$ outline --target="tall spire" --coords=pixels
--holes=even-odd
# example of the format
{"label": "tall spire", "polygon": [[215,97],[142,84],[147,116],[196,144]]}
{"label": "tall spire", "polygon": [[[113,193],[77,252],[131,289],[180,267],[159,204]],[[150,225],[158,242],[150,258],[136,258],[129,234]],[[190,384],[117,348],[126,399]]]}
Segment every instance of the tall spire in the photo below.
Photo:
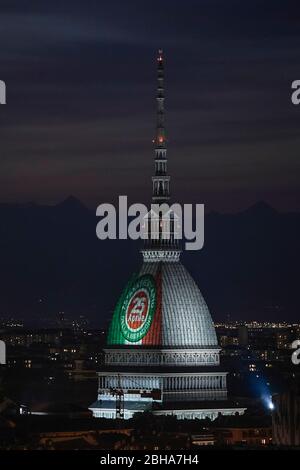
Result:
{"label": "tall spire", "polygon": [[167,157],[165,123],[165,113],[164,102],[165,98],[164,93],[164,60],[163,51],[159,48],[157,59],[157,94],[156,98],[157,104],[157,114],[156,133],[154,141],[155,145],[155,174],[152,178],[153,186],[152,198],[153,202],[160,203],[168,201],[170,197],[170,189],[169,184],[170,178],[167,174]]}
{"label": "tall spire", "polygon": [[[144,262],[157,262],[165,260],[170,262],[179,260],[180,252],[179,244],[175,234],[176,217],[174,213],[168,209],[170,194],[170,178],[167,174],[167,150],[166,146],[167,142],[165,129],[164,86],[164,60],[163,51],[159,48],[157,59],[157,93],[156,97],[157,107],[157,117],[155,138],[153,141],[155,145],[155,171],[152,177],[152,204],[159,207],[158,212],[152,209],[147,215],[147,220],[145,225],[148,235],[144,243],[142,251]],[[164,211],[162,209],[165,202]]]}
{"label": "tall spire", "polygon": [[165,148],[166,144],[166,140],[164,124],[164,63],[163,52],[161,49],[158,51],[157,64],[157,94],[156,98],[157,102],[157,118],[156,139],[156,143],[157,147],[161,148]]}

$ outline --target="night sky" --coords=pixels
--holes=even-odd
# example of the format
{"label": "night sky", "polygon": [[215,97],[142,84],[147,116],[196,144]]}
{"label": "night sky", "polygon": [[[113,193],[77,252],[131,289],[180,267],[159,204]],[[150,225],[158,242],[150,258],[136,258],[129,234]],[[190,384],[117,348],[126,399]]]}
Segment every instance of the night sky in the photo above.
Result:
{"label": "night sky", "polygon": [[166,57],[166,96],[169,168],[174,199],[182,201],[205,203],[209,209],[224,211],[240,210],[262,199],[281,211],[300,210],[300,106],[293,106],[290,99],[292,81],[300,78],[300,1],[284,0],[224,0],[102,1],[54,0],[50,2],[2,0],[0,7],[0,78],[7,84],[7,106],[0,106],[0,202],[35,202],[53,204],[72,194],[91,206],[110,201],[120,194],[127,194],[135,201],[146,201],[151,192],[150,179],[153,167],[152,141],[155,125],[156,50],[163,47]]}

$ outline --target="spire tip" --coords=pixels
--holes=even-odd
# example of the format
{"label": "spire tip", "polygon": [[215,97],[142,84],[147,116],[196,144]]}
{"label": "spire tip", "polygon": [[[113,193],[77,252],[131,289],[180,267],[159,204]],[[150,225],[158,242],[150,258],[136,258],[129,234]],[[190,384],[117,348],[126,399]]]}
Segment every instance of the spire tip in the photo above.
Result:
{"label": "spire tip", "polygon": [[160,62],[164,61],[163,60],[163,51],[164,50],[160,49],[158,51],[158,56],[157,60]]}

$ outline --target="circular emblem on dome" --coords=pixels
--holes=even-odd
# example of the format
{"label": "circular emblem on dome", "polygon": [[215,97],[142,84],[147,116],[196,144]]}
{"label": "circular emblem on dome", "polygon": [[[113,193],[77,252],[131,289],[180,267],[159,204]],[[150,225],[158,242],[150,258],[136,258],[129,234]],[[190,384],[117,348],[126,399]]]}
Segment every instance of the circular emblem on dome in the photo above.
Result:
{"label": "circular emblem on dome", "polygon": [[156,306],[156,288],[154,278],[150,275],[144,275],[137,279],[135,283],[129,288],[122,305],[120,314],[121,330],[125,339],[130,342],[138,342],[145,336],[151,326]]}

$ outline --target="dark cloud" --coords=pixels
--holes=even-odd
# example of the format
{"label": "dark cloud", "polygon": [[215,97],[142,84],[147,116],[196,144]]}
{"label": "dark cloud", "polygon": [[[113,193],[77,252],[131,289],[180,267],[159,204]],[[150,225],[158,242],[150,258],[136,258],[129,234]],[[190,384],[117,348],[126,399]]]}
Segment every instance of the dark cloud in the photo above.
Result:
{"label": "dark cloud", "polygon": [[233,210],[262,198],[282,209],[299,209],[299,191],[300,109],[291,105],[290,96],[291,81],[300,77],[300,9],[296,1],[221,0],[153,1],[81,1],[20,1],[1,2],[0,10],[0,78],[7,82],[7,105],[0,108],[0,136],[1,144],[0,201],[57,201],[71,193],[92,204],[113,198],[118,194],[126,193],[135,198],[146,199],[150,192],[150,177],[152,169],[151,141],[154,129],[155,57],[157,47],[165,48],[167,60],[166,72],[170,170],[174,180],[173,187],[177,199],[194,200],[206,203],[213,209]]}

